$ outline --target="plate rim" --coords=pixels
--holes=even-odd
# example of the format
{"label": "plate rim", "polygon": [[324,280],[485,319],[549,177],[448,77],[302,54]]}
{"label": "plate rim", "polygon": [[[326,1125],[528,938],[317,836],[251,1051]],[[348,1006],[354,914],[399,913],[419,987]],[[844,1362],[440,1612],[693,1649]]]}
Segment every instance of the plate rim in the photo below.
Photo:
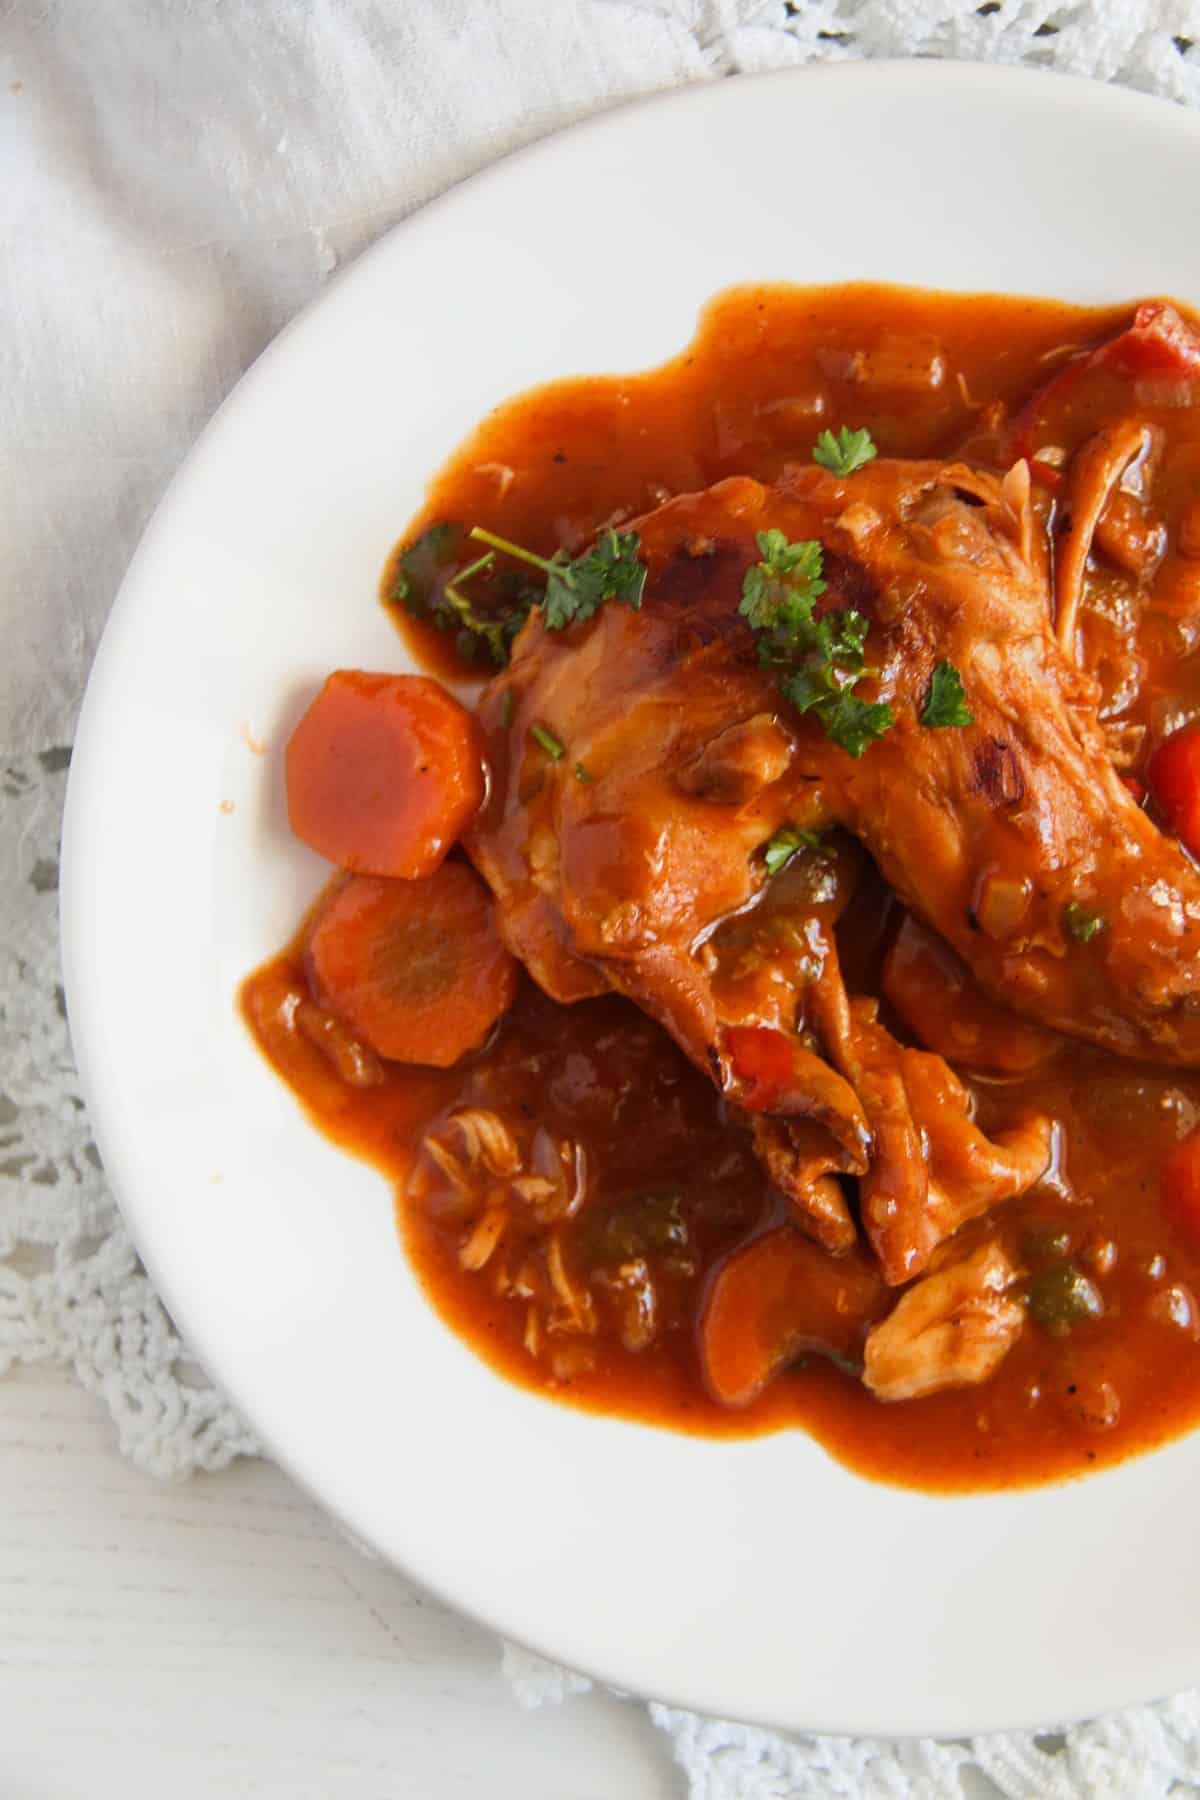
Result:
{"label": "plate rim", "polygon": [[[467,194],[507,178],[515,167],[554,156],[561,141],[610,134],[632,113],[711,107],[728,85],[784,85],[817,80],[854,86],[895,80],[936,88],[947,79],[1044,95],[1052,82],[1091,110],[1162,118],[1172,103],[1144,93],[1052,70],[935,58],[882,58],[808,64],[754,74],[704,80],[618,102],[499,157],[453,185],[390,227],[320,290],[256,357],[212,415],[158,502],[114,600],[96,656],[77,724],[64,813],[59,908],[68,1021],[76,1064],[110,1187],[159,1296],[204,1367],[286,1473],[359,1549],[397,1569],[416,1585],[501,1636],[553,1661],[563,1652],[530,1638],[473,1596],[412,1566],[392,1548],[378,1547],[296,1461],[288,1441],[276,1439],[272,1421],[259,1417],[257,1400],[245,1398],[237,1365],[225,1362],[216,1319],[206,1325],[204,1309],[159,1260],[153,1197],[128,1190],[119,1173],[123,1160],[117,1073],[105,1066],[104,1047],[86,1002],[86,955],[78,922],[88,894],[88,811],[103,772],[103,715],[114,679],[115,644],[138,608],[141,573],[172,528],[173,514],[242,400],[267,378],[316,314],[348,285],[370,280],[376,262],[415,221],[431,221]],[[841,1734],[905,1738],[964,1734],[963,1720],[950,1713],[946,1725],[836,1723],[805,1728]],[[1046,1717],[996,1715],[968,1728],[972,1734],[1045,1725]],[[611,1689],[629,1686],[619,1667],[589,1657],[585,1672]],[[674,1694],[665,1704],[719,1715],[723,1708],[710,1697]],[[1200,142],[1200,114],[1174,107],[1174,126]],[[1146,1695],[1115,1698],[1097,1681],[1102,1696],[1088,1712],[1135,1704]],[[738,1718],[774,1729],[795,1729],[739,1708]],[[1176,1685],[1190,1686],[1200,1675],[1200,1643],[1189,1668]],[[977,1504],[992,1496],[952,1496],[952,1504]],[[1140,1459],[1161,1458],[1167,1446]]]}

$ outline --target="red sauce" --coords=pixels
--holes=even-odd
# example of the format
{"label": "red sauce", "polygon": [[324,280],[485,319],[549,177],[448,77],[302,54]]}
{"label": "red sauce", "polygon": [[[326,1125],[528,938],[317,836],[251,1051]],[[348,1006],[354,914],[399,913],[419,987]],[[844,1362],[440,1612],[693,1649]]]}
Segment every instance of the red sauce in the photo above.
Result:
{"label": "red sauce", "polygon": [[[1103,1295],[1104,1313],[1058,1338],[1030,1323],[988,1384],[883,1405],[852,1376],[815,1357],[784,1373],[745,1411],[729,1412],[710,1400],[699,1377],[695,1325],[707,1278],[723,1256],[777,1217],[765,1176],[710,1085],[653,1023],[615,997],[558,1007],[523,979],[516,1004],[485,1049],[447,1072],[386,1065],[377,1086],[348,1086],[318,1042],[295,1027],[295,999],[308,997],[302,938],[246,982],[242,1006],[259,1043],[320,1130],[394,1179],[401,1235],[432,1302],[455,1330],[507,1377],[584,1407],[720,1437],[802,1426],[849,1466],[878,1478],[931,1490],[996,1488],[1068,1476],[1152,1447],[1192,1426],[1200,1413],[1200,1249],[1165,1218],[1158,1189],[1165,1157],[1200,1117],[1200,1075],[1133,1065],[1076,1045],[1021,1081],[968,1079],[984,1130],[1001,1129],[1033,1101],[1064,1124],[1068,1181],[1049,1180],[959,1232],[964,1248],[996,1238],[1026,1270],[1069,1252]],[[543,552],[583,546],[599,527],[736,472],[768,480],[809,451],[820,428],[845,422],[869,428],[883,455],[940,455],[988,441],[1071,350],[1102,341],[1128,320],[1129,309],[1083,310],[1049,302],[943,295],[862,286],[833,289],[741,288],[712,302],[690,347],[665,368],[630,377],[561,381],[493,411],[432,484],[427,506],[403,541],[434,520],[469,520]],[[588,1203],[561,1228],[571,1269],[588,1271],[598,1326],[581,1354],[562,1355],[542,1337],[532,1350],[520,1264],[537,1233],[510,1236],[475,1270],[461,1263],[469,1227],[445,1200],[408,1194],[422,1134],[461,1107],[494,1107],[587,1158]],[[1114,628],[1102,601],[1118,585],[1099,559],[1091,571],[1082,634],[1087,659],[1109,691],[1133,681],[1137,696],[1122,720],[1144,730],[1130,752],[1133,779],[1169,725],[1200,692],[1200,661],[1189,654],[1200,624],[1200,563],[1185,556],[1188,510],[1200,497],[1200,419],[1150,398],[1140,407],[1167,439],[1152,499],[1167,528],[1168,553],[1136,613]],[[839,927],[844,970],[860,988],[876,979],[891,920],[887,894],[870,883]],[[654,1332],[642,1344],[631,1296],[610,1278],[627,1235],[629,1206],[650,1193],[653,1243],[638,1240],[654,1280]],[[1068,452],[1106,420],[1107,399],[1093,388],[1055,413],[1054,442]],[[395,613],[425,666],[461,676],[450,639]]]}

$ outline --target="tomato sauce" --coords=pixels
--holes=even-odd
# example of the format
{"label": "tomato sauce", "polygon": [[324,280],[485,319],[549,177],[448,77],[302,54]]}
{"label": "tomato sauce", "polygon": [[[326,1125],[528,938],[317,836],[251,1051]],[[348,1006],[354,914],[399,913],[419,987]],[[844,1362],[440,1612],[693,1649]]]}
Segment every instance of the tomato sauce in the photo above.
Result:
{"label": "tomato sauce", "polygon": [[[447,1071],[382,1064],[366,1086],[349,1079],[318,1030],[296,1029],[311,1001],[303,934],[245,984],[241,1004],[259,1044],[321,1130],[395,1182],[400,1233],[432,1302],[449,1324],[506,1377],[586,1408],[718,1437],[803,1427],[852,1469],[889,1482],[940,1491],[1006,1487],[1066,1477],[1153,1447],[1193,1426],[1200,1414],[1200,1245],[1165,1215],[1159,1190],[1164,1161],[1200,1118],[1200,1073],[1139,1066],[1070,1042],[1031,1075],[982,1078],[962,1069],[984,1131],[1000,1130],[1034,1104],[1061,1122],[1061,1151],[1052,1172],[1028,1193],[960,1229],[955,1246],[997,1241],[1029,1276],[1068,1255],[1102,1297],[1103,1311],[1058,1335],[1031,1320],[989,1383],[886,1405],[849,1373],[818,1357],[802,1358],[740,1412],[717,1406],[701,1381],[695,1328],[708,1280],[730,1251],[783,1216],[746,1133],[671,1040],[629,1003],[613,996],[559,1007],[523,977],[516,1002],[484,1048]],[[1027,402],[1079,349],[1101,343],[1128,322],[1131,309],[1080,309],[1055,303],[854,286],[828,289],[742,288],[717,297],[704,312],[696,338],[670,365],[641,375],[561,381],[494,410],[438,476],[404,543],[435,520],[474,522],[544,553],[580,550],[599,528],[735,473],[771,481],[829,426],[868,427],[882,456],[992,455],[1020,429],[1049,451],[1048,471],[1129,400],[1099,381],[1046,390],[1043,414],[1029,418]],[[1168,545],[1159,569],[1131,606],[1129,583],[1100,556],[1089,567],[1079,635],[1085,662],[1100,679],[1134,783],[1166,733],[1200,702],[1200,561],[1195,557],[1200,478],[1200,418],[1150,389],[1138,404],[1164,441],[1151,496]],[[579,1192],[557,1219],[565,1285],[552,1304],[590,1309],[586,1335],[548,1336],[523,1268],[544,1227],[528,1220],[490,1245],[478,1239],[421,1140],[460,1152],[445,1123],[464,1109],[510,1118],[551,1185],[576,1182]],[[887,892],[872,874],[837,928],[843,967],[855,991],[871,991],[899,919]],[[461,678],[454,639],[394,610],[423,666]]]}

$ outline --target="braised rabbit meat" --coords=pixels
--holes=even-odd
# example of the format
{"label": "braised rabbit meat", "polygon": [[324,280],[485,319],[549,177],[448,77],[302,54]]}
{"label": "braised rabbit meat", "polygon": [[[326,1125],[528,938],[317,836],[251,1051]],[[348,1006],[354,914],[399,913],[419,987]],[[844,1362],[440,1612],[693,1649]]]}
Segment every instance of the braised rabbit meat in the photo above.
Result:
{"label": "braised rabbit meat", "polygon": [[995,1486],[1077,1472],[1190,1427],[1200,1412],[1200,334],[1185,308],[1164,300],[1092,312],[1053,304],[843,288],[738,290],[715,301],[687,355],[648,376],[563,383],[493,412],[443,472],[388,565],[382,594],[428,674],[333,673],[293,734],[285,771],[292,829],[341,868],[290,947],[246,982],[242,1005],[259,1042],[323,1127],[393,1175],[404,1238],[435,1303],[482,1354],[517,1380],[584,1405],[720,1435],[801,1423],[859,1469],[926,1487]]}

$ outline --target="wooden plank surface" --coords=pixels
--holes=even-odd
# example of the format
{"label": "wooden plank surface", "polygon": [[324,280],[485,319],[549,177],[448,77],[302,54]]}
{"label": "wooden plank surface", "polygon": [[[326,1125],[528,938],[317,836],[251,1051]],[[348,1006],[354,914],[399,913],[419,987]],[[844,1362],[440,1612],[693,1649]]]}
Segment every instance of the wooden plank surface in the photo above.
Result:
{"label": "wooden plank surface", "polygon": [[120,1460],[100,1406],[60,1370],[18,1374],[0,1388],[0,1800],[70,1800],[115,1794],[197,1800],[217,1795],[258,1800],[508,1800],[678,1800],[684,1789],[665,1742],[636,1705],[592,1694],[531,1715],[518,1709],[500,1675],[496,1640],[353,1550],[273,1466],[252,1462],[175,1487],[159,1486]]}

